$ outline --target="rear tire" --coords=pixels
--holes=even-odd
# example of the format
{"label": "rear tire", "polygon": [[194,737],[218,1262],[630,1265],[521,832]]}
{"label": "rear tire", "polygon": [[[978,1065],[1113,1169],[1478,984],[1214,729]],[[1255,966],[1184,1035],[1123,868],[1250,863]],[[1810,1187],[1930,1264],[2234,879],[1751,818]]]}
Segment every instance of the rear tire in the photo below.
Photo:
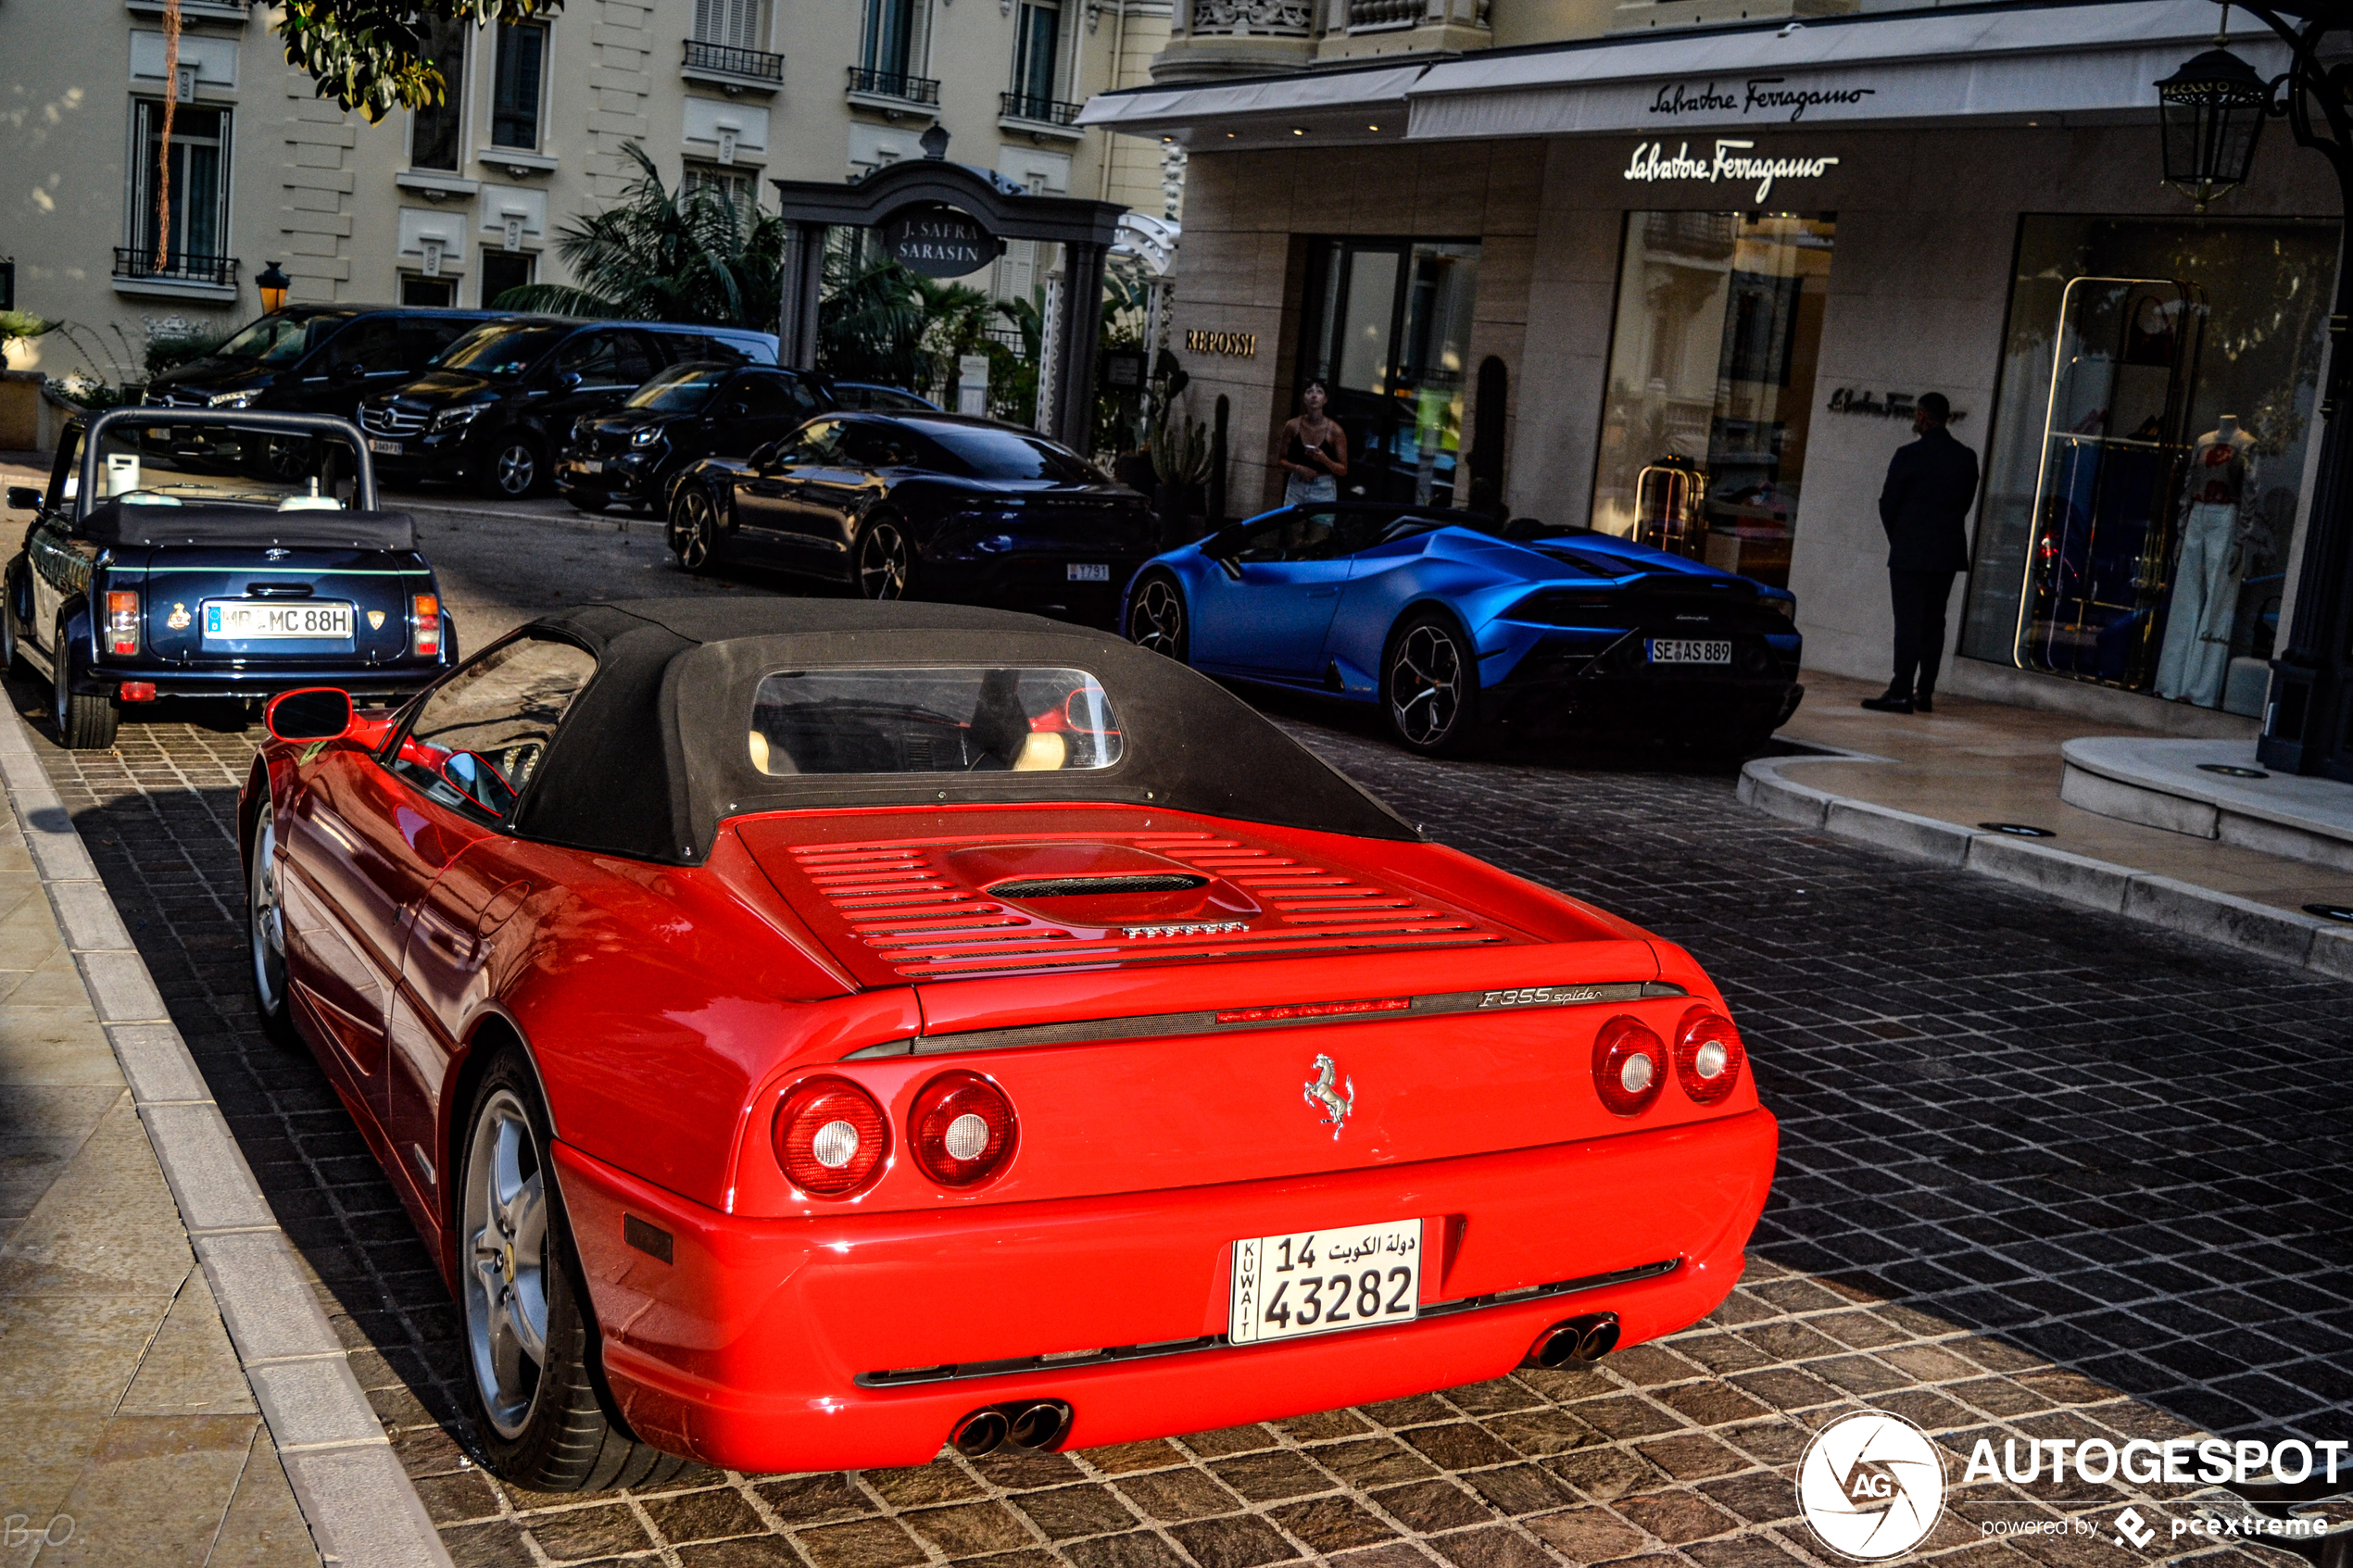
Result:
{"label": "rear tire", "polygon": [[706,492],[690,484],[680,489],[672,504],[667,540],[683,571],[698,575],[711,571],[718,552],[719,531],[716,506]]}
{"label": "rear tire", "polygon": [[63,620],[56,627],[53,654],[52,706],[61,746],[67,750],[107,750],[114,746],[119,724],[120,706],[116,699],[71,693],[72,651]]}
{"label": "rear tire", "polygon": [[1129,641],[1141,647],[1165,655],[1181,665],[1189,662],[1189,619],[1182,589],[1174,573],[1157,568],[1141,577],[1130,597],[1126,633]]}
{"label": "rear tire", "polygon": [[914,550],[900,521],[888,513],[871,515],[859,528],[852,549],[853,584],[860,596],[872,601],[891,602],[916,597],[917,564]]}
{"label": "rear tire", "polygon": [[12,677],[31,672],[29,664],[23,659],[20,645],[21,630],[15,611],[25,558],[20,555],[0,572],[0,677]]}
{"label": "rear tire", "polygon": [[466,1120],[459,1172],[459,1285],[468,1372],[462,1382],[478,1438],[497,1474],[517,1486],[546,1492],[659,1484],[683,1470],[686,1461],[636,1441],[602,1396],[595,1371],[598,1336],[585,1309],[587,1295],[547,1155],[553,1137],[532,1071],[512,1047],[500,1051],[477,1087]]}
{"label": "rear tire", "polygon": [[1380,709],[1392,738],[1406,749],[1426,756],[1458,756],[1473,745],[1478,734],[1478,674],[1476,650],[1457,622],[1441,613],[1424,611],[1404,618],[1392,632],[1383,657]]}

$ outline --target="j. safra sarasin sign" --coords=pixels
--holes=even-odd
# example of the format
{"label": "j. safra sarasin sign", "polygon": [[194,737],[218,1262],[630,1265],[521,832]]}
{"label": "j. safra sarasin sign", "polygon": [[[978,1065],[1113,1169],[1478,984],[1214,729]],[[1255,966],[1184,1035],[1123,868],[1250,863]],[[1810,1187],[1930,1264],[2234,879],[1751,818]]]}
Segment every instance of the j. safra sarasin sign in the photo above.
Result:
{"label": "j. safra sarasin sign", "polygon": [[1762,157],[1755,155],[1753,140],[1716,139],[1711,154],[1693,155],[1687,141],[1668,154],[1663,142],[1638,144],[1622,177],[1629,182],[1755,182],[1754,200],[1764,201],[1777,181],[1818,179],[1842,160],[1836,157]]}

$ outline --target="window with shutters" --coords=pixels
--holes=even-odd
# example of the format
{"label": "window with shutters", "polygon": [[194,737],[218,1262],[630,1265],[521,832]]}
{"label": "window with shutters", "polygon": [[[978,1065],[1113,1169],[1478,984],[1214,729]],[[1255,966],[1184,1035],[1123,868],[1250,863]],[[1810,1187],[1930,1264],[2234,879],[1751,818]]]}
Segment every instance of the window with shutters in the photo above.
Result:
{"label": "window with shutters", "polygon": [[1019,8],[1012,85],[1013,102],[1009,111],[1028,119],[1052,120],[1052,106],[1057,96],[1061,11],[1054,0],[1024,0]]}
{"label": "window with shutters", "polygon": [[445,83],[442,100],[414,109],[411,120],[410,162],[413,169],[453,171],[459,169],[465,80],[466,40],[472,30],[470,22],[429,17],[423,23],[425,57],[437,67]]}
{"label": "window with shutters", "polygon": [[539,145],[547,30],[540,24],[500,24],[496,50],[493,115],[493,144],[535,151]]}
{"label": "window with shutters", "polygon": [[729,47],[763,50],[768,46],[764,0],[695,0],[695,41]]}

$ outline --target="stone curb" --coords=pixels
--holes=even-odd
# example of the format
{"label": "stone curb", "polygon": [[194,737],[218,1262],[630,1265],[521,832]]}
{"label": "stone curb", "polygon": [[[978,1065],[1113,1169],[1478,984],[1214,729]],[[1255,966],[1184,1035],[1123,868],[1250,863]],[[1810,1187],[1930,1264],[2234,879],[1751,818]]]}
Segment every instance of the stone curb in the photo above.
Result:
{"label": "stone curb", "polygon": [[118,1060],[187,1233],[319,1551],[327,1564],[393,1568],[451,1568],[451,1562],[268,1204],[34,751],[24,719],[14,713],[0,728],[0,773],[66,943]]}
{"label": "stone curb", "polygon": [[1807,755],[1755,759],[1744,765],[1738,784],[1739,798],[1766,814],[1939,864],[1998,878],[2076,903],[2141,920],[2169,930],[2246,950],[2335,978],[2353,980],[2353,928],[2209,889],[2174,878],[2078,855],[2034,841],[1906,813],[1793,783],[1781,771],[1811,761],[1888,761],[1869,754],[1824,748]]}

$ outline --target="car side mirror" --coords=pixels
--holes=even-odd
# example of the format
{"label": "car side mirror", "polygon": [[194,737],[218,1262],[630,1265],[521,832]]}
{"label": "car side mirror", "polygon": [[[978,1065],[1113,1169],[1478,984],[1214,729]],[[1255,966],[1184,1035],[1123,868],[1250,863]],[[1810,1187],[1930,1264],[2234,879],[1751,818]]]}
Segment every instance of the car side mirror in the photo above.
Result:
{"label": "car side mirror", "polygon": [[564,392],[575,391],[583,384],[584,377],[581,372],[574,370],[562,372],[555,379],[558,389]]}
{"label": "car side mirror", "polygon": [[6,505],[10,509],[38,511],[44,507],[45,499],[44,492],[38,487],[23,485],[9,485],[6,489]]}
{"label": "car side mirror", "polygon": [[361,379],[367,373],[366,367],[356,361],[346,361],[333,366],[331,370],[332,377],[339,381],[348,381]]}
{"label": "car side mirror", "polygon": [[778,461],[782,446],[782,442],[770,442],[761,445],[751,451],[747,459],[749,466],[757,471],[766,471],[781,465]]}
{"label": "car side mirror", "polygon": [[718,419],[726,420],[743,419],[749,416],[749,410],[748,405],[740,401],[734,401],[717,410],[714,417]]}
{"label": "car side mirror", "polygon": [[344,738],[354,729],[354,709],[349,694],[340,688],[321,687],[289,691],[271,700],[263,712],[265,727],[275,739],[286,742],[325,742]]}

